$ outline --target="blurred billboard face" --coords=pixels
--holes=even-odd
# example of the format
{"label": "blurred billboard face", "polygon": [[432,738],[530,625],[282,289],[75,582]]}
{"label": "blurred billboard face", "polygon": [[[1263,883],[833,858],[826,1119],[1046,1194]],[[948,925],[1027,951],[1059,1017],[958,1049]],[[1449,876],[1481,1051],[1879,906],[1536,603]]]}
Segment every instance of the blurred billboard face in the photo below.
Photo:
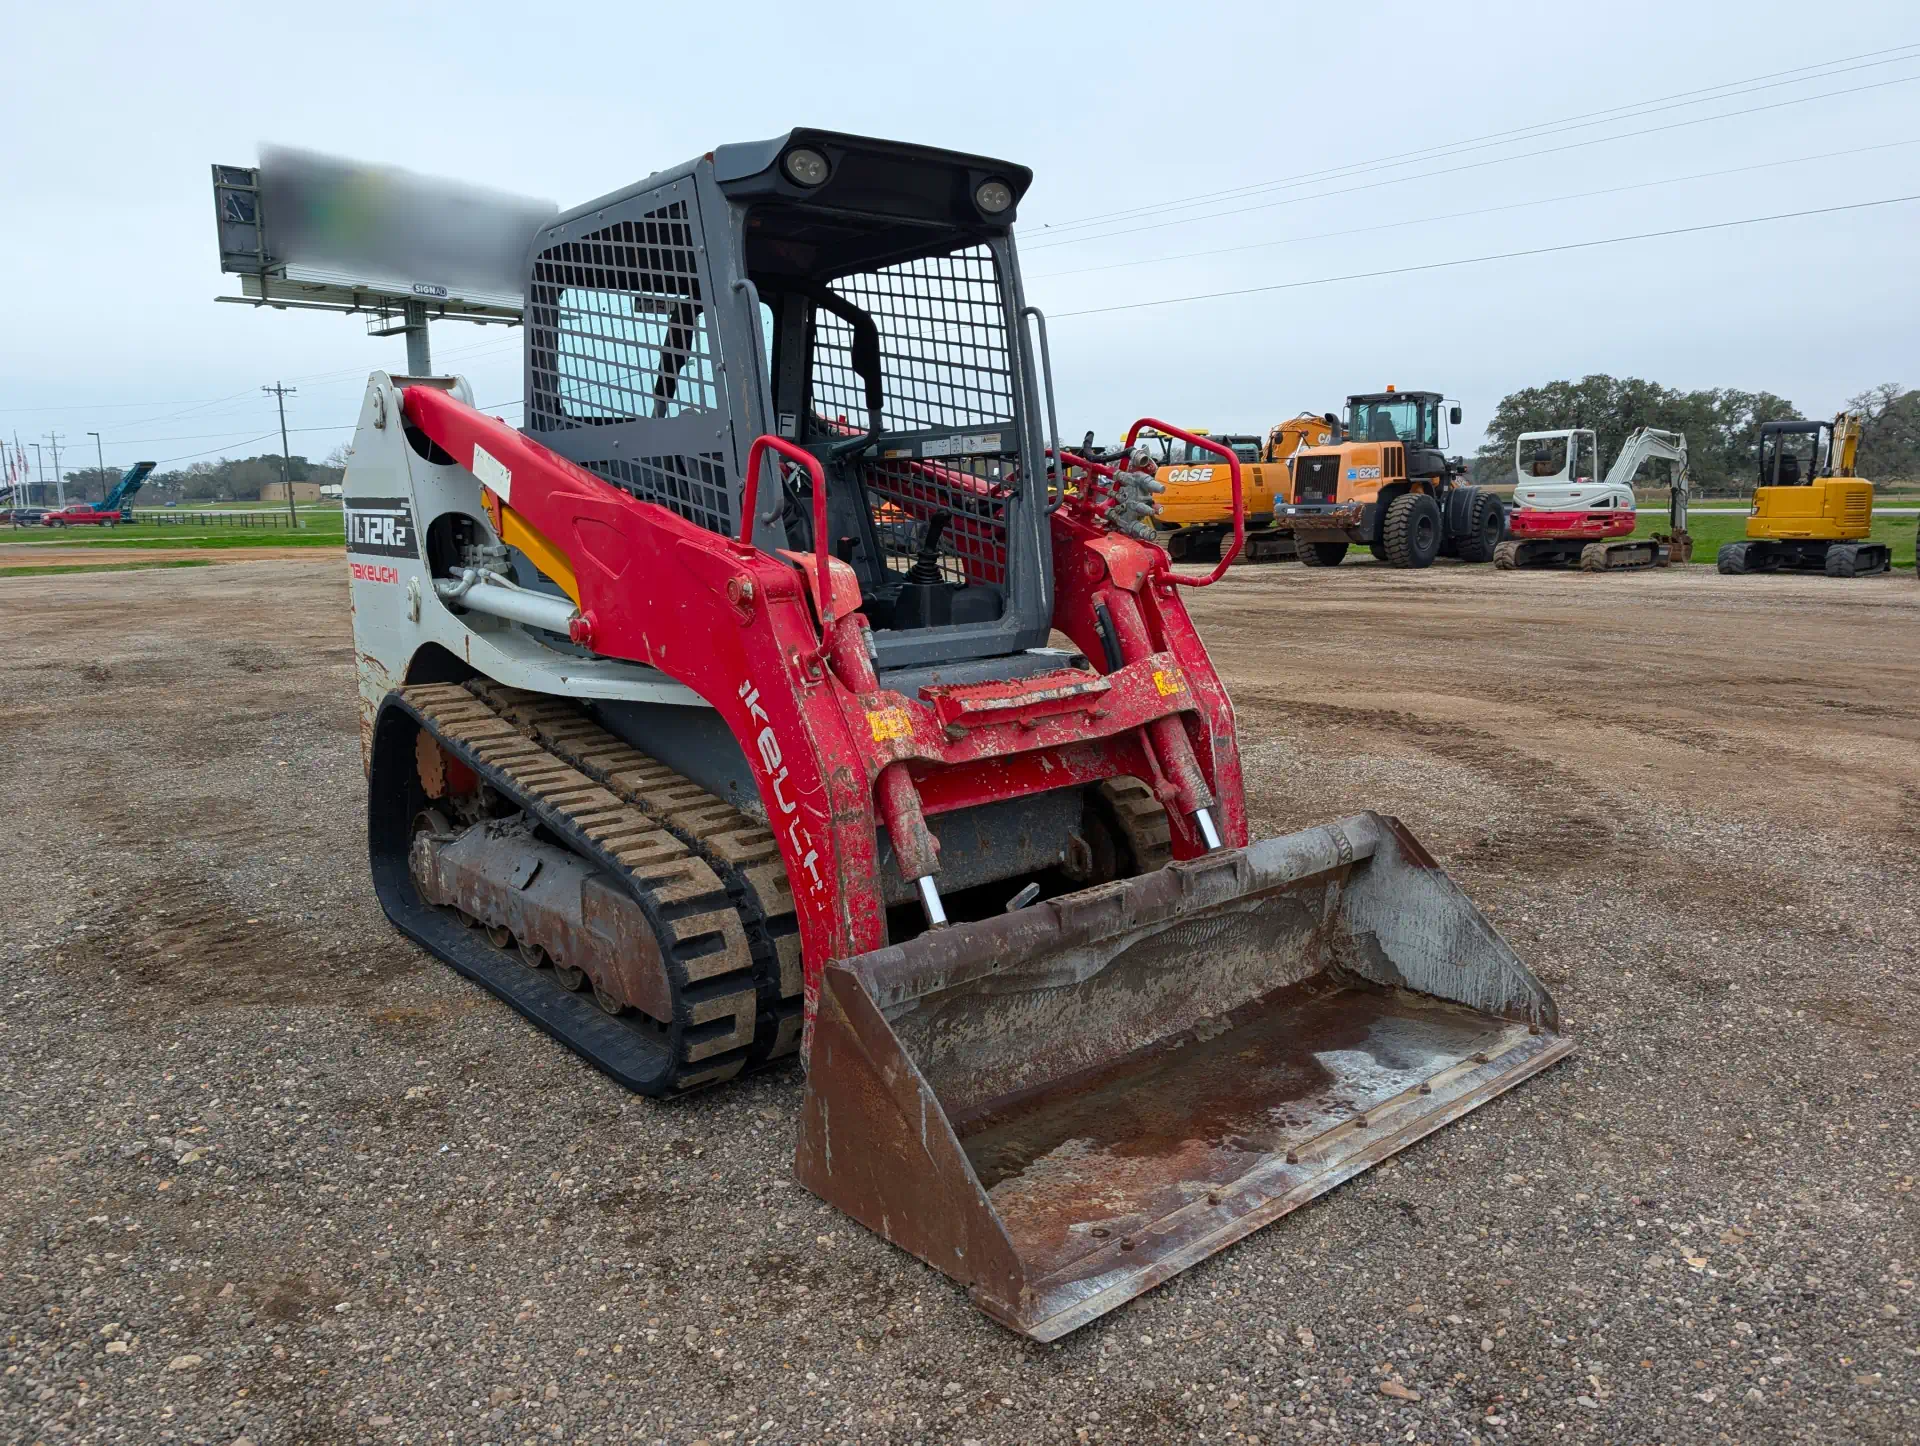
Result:
{"label": "blurred billboard face", "polygon": [[277,262],[351,274],[356,280],[392,282],[430,295],[517,294],[524,289],[527,253],[534,234],[558,213],[554,204],[446,180],[285,147],[263,146],[259,180],[268,254]]}

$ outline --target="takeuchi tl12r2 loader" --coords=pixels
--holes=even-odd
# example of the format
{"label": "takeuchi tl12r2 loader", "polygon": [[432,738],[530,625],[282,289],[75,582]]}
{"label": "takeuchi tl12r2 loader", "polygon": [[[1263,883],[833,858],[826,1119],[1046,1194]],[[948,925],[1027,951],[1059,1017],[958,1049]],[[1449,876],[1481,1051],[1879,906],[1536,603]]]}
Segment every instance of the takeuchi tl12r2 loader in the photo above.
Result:
{"label": "takeuchi tl12r2 loader", "polygon": [[716,1085],[800,1051],[807,1069],[794,1174],[812,1191],[965,1286],[979,1306],[1017,1332],[1049,1340],[1099,1316],[1518,1083],[1571,1049],[1548,992],[1398,821],[1370,813],[1250,843],[1232,705],[1184,607],[1184,590],[1219,578],[1174,576],[1164,550],[1109,528],[1110,469],[1057,448],[1042,320],[1023,299],[1011,230],[1030,172],[998,160],[809,129],[726,147],[561,215],[533,238],[526,292],[525,431],[481,413],[456,377],[371,377],[344,486],[374,881],[398,928],[625,1086],[658,1097]]}
{"label": "takeuchi tl12r2 loader", "polygon": [[1795,419],[1763,423],[1759,430],[1760,473],[1746,526],[1746,540],[1721,546],[1716,565],[1722,575],[1785,570],[1819,573],[1842,578],[1887,573],[1892,557],[1887,545],[1868,541],[1872,524],[1874,484],[1855,475],[1855,458],[1862,424],[1857,413],[1841,413],[1831,422]]}
{"label": "takeuchi tl12r2 loader", "polygon": [[1390,386],[1385,393],[1348,396],[1345,423],[1336,436],[1295,452],[1290,462],[1290,490],[1284,505],[1276,505],[1272,530],[1295,539],[1303,565],[1332,566],[1341,563],[1351,543],[1364,543],[1376,559],[1398,568],[1425,568],[1444,555],[1475,563],[1490,562],[1504,529],[1503,510],[1497,495],[1466,483],[1464,461],[1444,455],[1444,419],[1457,426],[1461,409],[1434,392],[1399,392]]}
{"label": "takeuchi tl12r2 loader", "polygon": [[[1522,433],[1516,440],[1515,506],[1508,516],[1509,537],[1494,551],[1497,569],[1553,567],[1575,564],[1591,573],[1690,562],[1693,542],[1687,528],[1691,482],[1685,434],[1642,426],[1629,434],[1612,466],[1600,480],[1597,433],[1584,428]],[[1668,532],[1633,538],[1639,522],[1633,482],[1643,464],[1661,459],[1671,464]]]}

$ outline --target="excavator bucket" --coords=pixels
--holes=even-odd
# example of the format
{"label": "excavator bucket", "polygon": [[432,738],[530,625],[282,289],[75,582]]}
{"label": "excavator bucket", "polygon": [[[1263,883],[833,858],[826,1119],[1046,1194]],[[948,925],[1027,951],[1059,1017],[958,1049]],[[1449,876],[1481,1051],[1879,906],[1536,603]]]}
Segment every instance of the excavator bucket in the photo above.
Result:
{"label": "excavator bucket", "polygon": [[796,1173],[811,1190],[967,1287],[978,1306],[1013,1330],[1044,1342],[1083,1325],[1420,1139],[1570,1052],[1553,999],[1400,822],[1370,812],[896,944],[826,967],[816,1017]]}

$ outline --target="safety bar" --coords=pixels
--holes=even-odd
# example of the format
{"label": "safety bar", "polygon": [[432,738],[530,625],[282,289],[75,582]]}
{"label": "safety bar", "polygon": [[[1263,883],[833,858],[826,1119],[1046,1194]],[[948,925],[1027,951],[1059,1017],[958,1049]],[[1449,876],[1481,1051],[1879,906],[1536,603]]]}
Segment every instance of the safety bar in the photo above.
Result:
{"label": "safety bar", "polygon": [[794,443],[770,434],[763,434],[755,439],[749,450],[743,492],[739,544],[751,549],[761,462],[767,448],[806,467],[812,481],[814,550],[817,580],[816,603],[821,619],[823,638],[830,631],[834,621],[827,522],[827,498],[824,472],[817,458]]}
{"label": "safety bar", "polygon": [[[1049,432],[1050,456],[1058,459],[1062,456],[1056,410],[1046,320],[1044,313],[1037,306],[1027,305],[1022,308],[1021,315],[1023,323],[1030,320],[1038,326],[1039,350]],[[1057,478],[1060,494],[1064,497],[1065,481],[1063,472]],[[1049,510],[1058,505],[1058,500],[1050,496],[1045,500]]]}
{"label": "safety bar", "polygon": [[1236,559],[1243,547],[1245,538],[1245,509],[1239,460],[1231,449],[1220,443],[1152,418],[1143,418],[1135,423],[1126,434],[1125,447],[1130,450],[1141,431],[1148,428],[1220,455],[1229,464],[1233,507],[1234,529],[1232,547],[1224,551],[1213,572],[1204,578],[1193,578],[1170,572],[1166,575],[1172,584],[1199,587],[1210,586],[1219,579]]}

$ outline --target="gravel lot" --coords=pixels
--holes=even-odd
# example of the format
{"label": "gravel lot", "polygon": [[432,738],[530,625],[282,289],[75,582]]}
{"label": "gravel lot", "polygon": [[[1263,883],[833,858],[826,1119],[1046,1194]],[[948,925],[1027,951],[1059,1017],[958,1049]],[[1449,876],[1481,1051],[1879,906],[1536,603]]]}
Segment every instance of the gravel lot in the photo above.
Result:
{"label": "gravel lot", "polygon": [[1920,897],[1920,592],[1911,573],[1866,582],[1717,577],[1705,568],[1611,577],[1499,575],[1488,569],[1244,568],[1194,604],[1238,702],[1257,832],[1278,832],[1368,806],[1401,814],[1556,992],[1581,1049],[1572,1060],[1055,1347],[1023,1343],[975,1312],[956,1287],[813,1200],[787,1177],[800,1077],[791,1069],[669,1107],[627,1097],[386,927],[366,881],[349,618],[336,555],[210,569],[4,580],[0,877],[8,881],[0,944],[1,1440],[20,1443],[751,1442],[1905,1442],[1920,1438],[1914,941]]}

